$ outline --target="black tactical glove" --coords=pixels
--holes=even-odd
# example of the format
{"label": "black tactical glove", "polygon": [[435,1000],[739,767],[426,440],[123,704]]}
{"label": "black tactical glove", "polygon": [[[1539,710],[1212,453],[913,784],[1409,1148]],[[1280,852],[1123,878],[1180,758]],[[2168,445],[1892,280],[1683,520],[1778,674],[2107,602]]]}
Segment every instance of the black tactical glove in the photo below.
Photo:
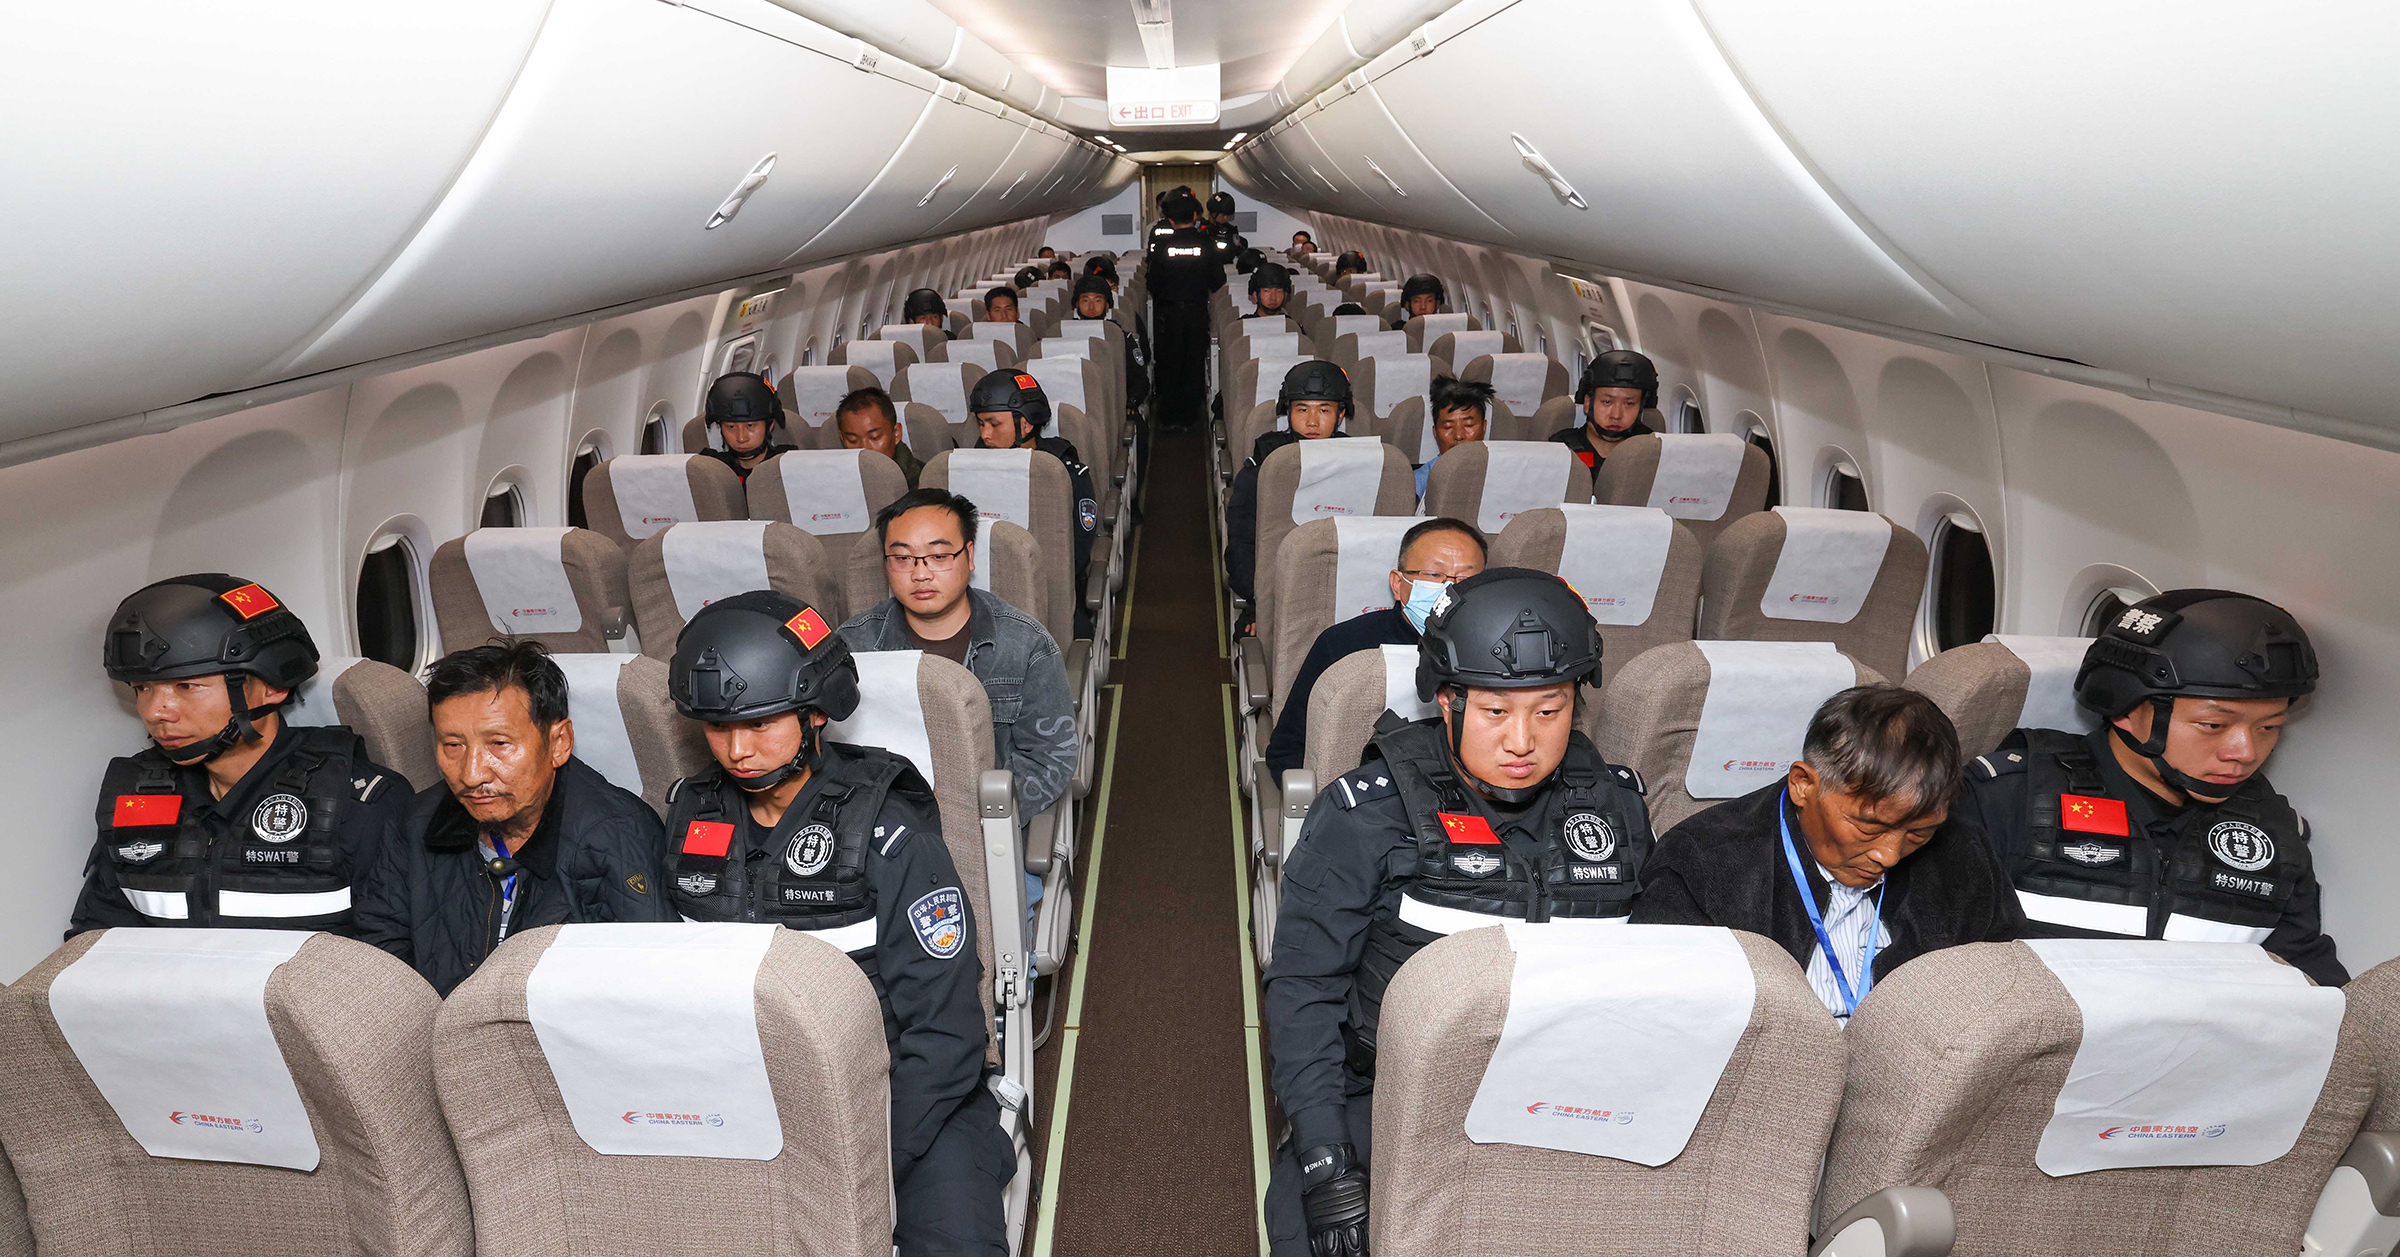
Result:
{"label": "black tactical glove", "polygon": [[1308,1227],[1312,1257],[1367,1257],[1368,1176],[1366,1168],[1358,1163],[1352,1144],[1343,1143],[1307,1149],[1300,1156],[1303,1206]]}

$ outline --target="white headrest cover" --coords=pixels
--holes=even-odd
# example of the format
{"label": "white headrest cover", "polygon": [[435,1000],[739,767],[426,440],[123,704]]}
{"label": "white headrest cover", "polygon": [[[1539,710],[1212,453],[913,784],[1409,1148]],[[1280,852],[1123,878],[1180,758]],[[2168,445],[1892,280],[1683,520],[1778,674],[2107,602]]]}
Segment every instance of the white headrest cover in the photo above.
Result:
{"label": "white headrest cover", "polygon": [[960,449],[949,452],[948,485],[951,492],[974,501],[981,521],[1003,520],[1030,530],[1030,473],[1032,449],[995,450]]}
{"label": "white headrest cover", "polygon": [[1855,618],[1872,588],[1891,539],[1893,525],[1876,513],[1835,509],[1779,506],[1774,510],[1786,521],[1786,537],[1760,603],[1761,614],[1774,619],[1843,624]]}
{"label": "white headrest cover", "polygon": [[979,339],[963,339],[949,342],[945,356],[951,364],[973,363],[987,370],[999,369],[1000,363],[999,343],[993,340]]}
{"label": "white headrest cover", "polygon": [[988,321],[982,321],[971,324],[972,339],[981,340],[996,340],[1009,342],[1012,346],[1018,343],[1019,329],[1027,326],[1020,322],[1001,323]]}
{"label": "white headrest cover", "polygon": [[[1046,431],[1056,433],[1056,407],[1069,404],[1090,415],[1092,410],[1086,398],[1084,358],[1078,357],[1052,356],[1030,359],[1023,366],[1024,372],[1033,376],[1041,385],[1053,408],[1053,423]],[[1092,342],[1085,340],[1076,343],[1087,346]]]}
{"label": "white headrest cover", "polygon": [[893,325],[887,324],[878,329],[876,339],[908,345],[921,360],[928,355],[933,344],[944,338],[940,330],[923,324],[905,323]]}
{"label": "white headrest cover", "polygon": [[[1473,1142],[1516,1144],[1613,1158],[1647,1166],[1663,1165],[1683,1152],[1754,1013],[1757,984],[1747,956],[1727,928],[1664,925],[1616,925],[1554,917],[1570,927],[1507,922],[1503,927],[1515,957],[1504,1027],[1465,1117],[1464,1132]],[[1641,1070],[1600,1070],[1592,1061],[1640,1060]]]}
{"label": "white headrest cover", "polygon": [[1452,352],[1449,359],[1455,368],[1463,371],[1464,367],[1479,357],[1504,353],[1504,338],[1502,333],[1494,331],[1458,331],[1450,334]]}
{"label": "white headrest cover", "polygon": [[1387,644],[1378,647],[1383,666],[1385,698],[1385,709],[1407,720],[1425,719],[1437,714],[1433,704],[1418,697],[1415,675],[1420,656],[1419,647]]}
{"label": "white headrest cover", "polygon": [[1646,505],[1680,519],[1713,521],[1725,515],[1744,459],[1747,442],[1732,434],[1661,434],[1661,456]]}
{"label": "white headrest cover", "polygon": [[1343,335],[1372,333],[1383,330],[1386,326],[1384,321],[1373,315],[1360,314],[1331,316],[1333,326],[1330,334],[1337,339]]}
{"label": "white headrest cover", "polygon": [[1516,414],[1530,416],[1546,400],[1545,392],[1552,363],[1547,355],[1539,353],[1492,354],[1491,381],[1497,398]]}
{"label": "white headrest cover", "polygon": [[1239,320],[1238,334],[1246,338],[1258,335],[1282,332],[1292,330],[1288,316],[1278,314],[1248,317]]}
{"label": "white headrest cover", "polygon": [[872,526],[860,465],[859,450],[844,450],[794,451],[777,455],[789,515],[794,525],[814,535],[859,533]]}
{"label": "white headrest cover", "polygon": [[661,541],[661,558],[678,614],[687,622],[708,604],[744,592],[770,588],[764,542],[768,520],[731,520],[678,524],[666,530]]}
{"label": "white headrest cover", "polygon": [[1253,407],[1260,403],[1275,400],[1285,377],[1297,363],[1313,359],[1298,356],[1288,357],[1254,357],[1257,373],[1254,395],[1249,404]]}
{"label": "white headrest cover", "polygon": [[1685,780],[1686,792],[1694,799],[1735,798],[1781,779],[1801,753],[1808,723],[1826,698],[1856,683],[1855,667],[1828,642],[1703,641],[1695,643],[1707,658],[1711,673],[1698,720]]}
{"label": "white headrest cover", "polygon": [[687,454],[623,455],[604,462],[617,503],[622,528],[636,541],[647,538],[671,524],[696,520],[699,514],[690,485],[687,462],[698,455]]}
{"label": "white headrest cover", "polygon": [[848,342],[846,355],[849,365],[864,367],[872,373],[883,387],[889,388],[897,372],[897,344],[890,341],[861,340]]}
{"label": "white headrest cover", "polygon": [[479,528],[464,537],[464,555],[490,621],[498,633],[509,635],[576,632],[582,628],[581,613],[563,561],[564,527],[517,527],[509,528]]}
{"label": "white headrest cover", "polygon": [[1353,281],[1361,283],[1371,289],[1383,281],[1384,277],[1377,273],[1354,273],[1346,277],[1346,282]]}
{"label": "white headrest cover", "polygon": [[756,1017],[757,973],[780,927],[768,923],[572,923],[561,928],[525,980],[526,1015],[579,1138],[599,1154],[702,1157],[764,1161],[777,1156],[784,1144],[780,1115],[768,1080]]}
{"label": "white headrest cover", "polygon": [[112,929],[52,980],[47,1000],[62,1037],[131,1137],[151,1156],[266,1165],[313,1172],[321,1160],[309,1117],[268,1019],[264,995],[269,979],[311,936],[299,931],[207,929]]}
{"label": "white headrest cover", "polygon": [[332,688],[341,675],[364,660],[363,656],[320,656],[316,673],[303,683],[293,700],[278,713],[282,722],[297,726],[327,726],[347,723],[337,711]]}
{"label": "white headrest cover", "polygon": [[1384,444],[1375,437],[1336,437],[1298,442],[1301,465],[1292,507],[1292,518],[1296,524],[1332,516],[1373,516],[1381,482]]}
{"label": "white headrest cover", "polygon": [[1673,537],[1674,520],[1662,511],[1644,507],[1562,503],[1558,508],[1565,515],[1566,531],[1558,575],[1583,596],[1596,621],[1603,625],[1639,625],[1650,619]]}
{"label": "white headrest cover", "polygon": [[1565,445],[1547,441],[1486,441],[1487,460],[1477,525],[1487,536],[1495,535],[1517,516],[1529,510],[1562,505],[1577,459]]}
{"label": "white headrest cover", "polygon": [[1407,353],[1407,337],[1405,331],[1393,330],[1372,330],[1363,332],[1345,333],[1346,337],[1354,338],[1355,359],[1360,360],[1372,357],[1379,358],[1389,355],[1402,355]]}
{"label": "white headrest cover", "polygon": [[2087,637],[2053,637],[1989,634],[1982,640],[1999,643],[2027,665],[2030,672],[2026,696],[2015,725],[2020,728],[2043,728],[2086,733],[2098,727],[2098,717],[2074,699],[2074,679],[2093,640]]}
{"label": "white headrest cover", "polygon": [[788,417],[813,428],[822,426],[831,419],[839,402],[850,390],[848,366],[802,366],[792,370],[789,384],[790,396],[782,398]]}
{"label": "white headrest cover", "polygon": [[967,391],[963,366],[954,362],[913,364],[906,369],[907,389],[910,401],[927,405],[941,412],[947,422],[955,424],[973,422],[967,407]]}
{"label": "white headrest cover", "polygon": [[1107,341],[1114,324],[1106,318],[1096,319],[1062,319],[1057,326],[1057,336],[1064,338],[1086,338]]}
{"label": "white headrest cover", "polygon": [[1254,358],[1271,356],[1299,358],[1301,334],[1296,332],[1268,332],[1255,335],[1246,340],[1249,356]]}
{"label": "white headrest cover", "polygon": [[1037,340],[1034,352],[1038,357],[1086,359],[1093,358],[1098,347],[1093,339],[1086,337],[1072,337],[1064,335]]}
{"label": "white headrest cover", "polygon": [[638,655],[594,652],[564,652],[551,655],[569,685],[569,713],[574,729],[574,755],[616,785],[637,795],[644,791],[618,692],[620,674],[624,666]]}
{"label": "white headrest cover", "polygon": [[2035,1154],[2036,1167],[2055,1177],[2126,1167],[2264,1164],[2290,1153],[2321,1093],[2334,1056],[2346,1004],[2341,988],[2320,987],[2253,944],[2045,939],[2025,941],[2066,988],[2082,1014],[2082,1037]]}
{"label": "white headrest cover", "polygon": [[1409,529],[1422,521],[1422,517],[1339,517],[1335,519],[1336,545],[1334,623],[1393,606],[1387,574],[1398,567],[1401,539]]}
{"label": "white headrest cover", "polygon": [[1462,333],[1470,330],[1471,317],[1462,311],[1421,316],[1420,331],[1423,345],[1428,347],[1441,336],[1450,333]]}
{"label": "white headrest cover", "polygon": [[878,747],[909,760],[931,785],[936,785],[935,764],[918,687],[918,674],[923,651],[861,651],[854,655],[859,668],[861,702],[850,718],[827,726],[825,739],[852,745]]}

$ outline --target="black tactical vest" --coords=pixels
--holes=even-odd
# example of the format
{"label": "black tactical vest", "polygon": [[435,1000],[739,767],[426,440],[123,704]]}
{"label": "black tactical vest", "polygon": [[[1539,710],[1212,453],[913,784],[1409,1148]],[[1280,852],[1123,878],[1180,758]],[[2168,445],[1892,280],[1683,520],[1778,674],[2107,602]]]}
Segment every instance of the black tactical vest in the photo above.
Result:
{"label": "black tactical vest", "polygon": [[[232,831],[213,841],[203,819],[212,802],[205,793],[184,795],[177,766],[155,747],[111,762],[104,776],[97,814],[103,838],[100,857],[109,860],[128,899],[154,926],[339,929],[350,923],[350,870],[342,869],[337,838],[344,803],[362,791],[353,780],[354,733],[341,726],[292,728],[290,749],[273,769],[248,815],[234,817]],[[297,896],[338,896],[311,902]]]}
{"label": "black tactical vest", "polygon": [[[2015,874],[2016,889],[2026,893],[2150,909],[2162,901],[2167,913],[2254,929],[2271,929],[2282,917],[2307,866],[2305,827],[2299,816],[2260,774],[2252,776],[2222,805],[2189,807],[2176,822],[2177,841],[2163,851],[2138,832],[2126,837],[2069,829],[2064,809],[2074,805],[2066,795],[2127,803],[2109,790],[2087,740],[2056,730],[2026,729],[2026,862]],[[2150,911],[2149,938],[2161,937],[2164,916]],[[2107,936],[2103,931],[2065,929],[2075,936]],[[2034,921],[2035,930],[2047,933],[2063,928]]]}
{"label": "black tactical vest", "polygon": [[823,931],[875,920],[877,905],[865,871],[886,795],[909,784],[931,796],[907,760],[879,749],[828,743],[814,780],[771,833],[754,840],[774,846],[755,861],[743,836],[759,829],[745,818],[746,797],[720,767],[679,781],[668,797],[667,833],[675,851],[669,890],[681,915],[700,922],[772,922],[797,930]]}
{"label": "black tactical vest", "polygon": [[[1382,757],[1408,815],[1416,852],[1412,879],[1401,894],[1424,903],[1504,920],[1540,923],[1556,918],[1621,918],[1629,915],[1643,865],[1654,843],[1636,773],[1606,763],[1583,734],[1575,732],[1546,796],[1528,816],[1545,830],[1536,843],[1512,827],[1494,826],[1501,842],[1468,841],[1445,825],[1441,814],[1481,816],[1450,760],[1445,732],[1437,719],[1409,723],[1388,712],[1378,721],[1367,759]],[[1370,925],[1353,983],[1348,1013],[1352,1069],[1371,1077],[1374,1032],[1384,991],[1403,963],[1443,934],[1394,918],[1379,917]]]}

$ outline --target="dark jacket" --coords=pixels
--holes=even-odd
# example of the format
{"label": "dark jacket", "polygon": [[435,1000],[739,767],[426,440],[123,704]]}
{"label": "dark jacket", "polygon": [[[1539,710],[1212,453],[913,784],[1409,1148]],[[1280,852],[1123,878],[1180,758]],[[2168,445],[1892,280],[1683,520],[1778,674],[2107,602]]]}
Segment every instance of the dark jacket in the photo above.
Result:
{"label": "dark jacket", "polygon": [[1295,674],[1265,754],[1265,761],[1278,782],[1285,771],[1303,766],[1306,747],[1308,702],[1317,681],[1328,668],[1349,655],[1387,645],[1417,645],[1421,636],[1398,606],[1353,617],[1322,630]]}
{"label": "dark jacket", "polygon": [[721,462],[733,470],[739,479],[746,485],[747,475],[765,465],[766,461],[782,453],[795,451],[797,447],[776,443],[770,438],[757,464],[747,467],[733,451],[711,447],[698,452]]}
{"label": "dark jacket", "polygon": [[[1090,636],[1084,624],[1089,612],[1082,607],[1083,592],[1099,523],[1099,506],[1090,469],[1080,458],[1077,448],[1061,436],[1036,437],[1032,448],[1058,458],[1065,467],[1071,483],[1071,528],[1074,546],[1074,601],[1078,609],[1078,636]],[[977,448],[992,448],[978,439]]]}
{"label": "dark jacket", "polygon": [[[1566,445],[1586,468],[1595,471],[1606,458],[1592,443],[1587,430],[1589,423],[1579,423],[1572,427],[1560,430],[1549,437],[1549,441]],[[1626,439],[1656,432],[1638,420],[1628,431]]]}
{"label": "dark jacket", "polygon": [[[1773,939],[1804,968],[1818,945],[1782,850],[1776,812],[1785,786],[1780,782],[1689,816],[1662,838],[1644,869],[1632,923],[1711,925],[1748,931]],[[1979,827],[1955,806],[1946,822],[1924,846],[1888,872],[1881,915],[1893,941],[1878,953],[1874,966],[1877,979],[1917,955],[1965,943],[2015,940],[2025,925],[2014,892]],[[1830,900],[1830,889],[1807,852],[1796,815],[1789,822],[1821,912]]]}
{"label": "dark jacket", "polygon": [[[444,785],[416,794],[385,843],[382,861],[360,887],[356,912],[360,938],[411,964],[445,997],[500,944],[500,879],[489,871],[477,845],[477,825]],[[561,923],[676,921],[665,890],[664,837],[660,820],[642,799],[612,784],[578,759],[570,758],[558,774],[549,804],[532,837],[517,851],[517,901],[507,923],[509,934]]]}
{"label": "dark jacket", "polygon": [[[1224,557],[1228,588],[1254,607],[1257,601],[1255,594],[1257,515],[1257,481],[1262,464],[1274,451],[1304,439],[1287,429],[1264,433],[1255,439],[1251,459],[1237,472],[1227,498],[1227,546]],[[1252,621],[1246,613],[1236,635]]]}
{"label": "dark jacket", "polygon": [[903,442],[895,444],[893,460],[902,472],[906,483],[911,490],[916,490],[924,464],[913,452],[908,445]]}

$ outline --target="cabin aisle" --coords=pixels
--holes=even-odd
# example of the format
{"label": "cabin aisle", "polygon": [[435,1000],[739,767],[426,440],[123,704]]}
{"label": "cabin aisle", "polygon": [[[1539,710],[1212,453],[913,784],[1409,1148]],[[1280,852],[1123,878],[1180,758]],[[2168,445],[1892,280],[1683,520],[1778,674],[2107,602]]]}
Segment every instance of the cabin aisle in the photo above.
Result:
{"label": "cabin aisle", "polygon": [[1158,436],[1132,593],[1132,626],[1126,656],[1114,665],[1116,740],[1113,778],[1097,782],[1087,807],[1100,831],[1078,870],[1089,903],[1082,943],[1058,1029],[1041,1055],[1042,1087],[1036,1132],[1045,1198],[1028,1252],[1061,1256],[1246,1255],[1259,1253],[1249,1022],[1256,1018],[1249,964],[1223,739],[1226,668],[1220,655],[1203,435],[1186,432]]}

